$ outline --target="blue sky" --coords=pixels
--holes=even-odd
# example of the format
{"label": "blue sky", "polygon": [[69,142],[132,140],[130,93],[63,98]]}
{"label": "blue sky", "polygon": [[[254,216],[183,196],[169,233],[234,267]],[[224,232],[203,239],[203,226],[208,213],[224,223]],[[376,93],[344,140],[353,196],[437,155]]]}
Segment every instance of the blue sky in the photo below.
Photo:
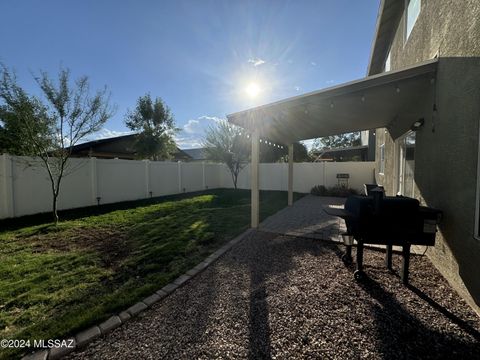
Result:
{"label": "blue sky", "polygon": [[[133,109],[137,98],[148,92],[154,97],[160,96],[174,112],[177,126],[182,129],[177,135],[177,143],[182,148],[200,147],[204,129],[230,113],[257,105],[316,90],[365,76],[374,32],[379,0],[340,0],[250,1],[230,0],[216,1],[200,0],[182,1],[120,0],[0,1],[0,61],[15,70],[22,85],[33,93],[38,92],[30,73],[44,70],[55,76],[61,66],[71,69],[73,77],[89,75],[92,89],[108,86],[112,101],[117,107],[116,114],[96,137],[121,135],[125,131],[124,118],[127,109]],[[258,96],[250,97],[245,90],[252,82],[259,88]]]}

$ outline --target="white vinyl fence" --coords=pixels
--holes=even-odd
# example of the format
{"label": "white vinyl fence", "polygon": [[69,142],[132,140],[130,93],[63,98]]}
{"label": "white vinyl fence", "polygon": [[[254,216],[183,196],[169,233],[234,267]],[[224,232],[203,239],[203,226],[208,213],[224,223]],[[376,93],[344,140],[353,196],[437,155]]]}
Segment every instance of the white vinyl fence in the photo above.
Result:
{"label": "white vinyl fence", "polygon": [[[232,178],[226,166],[222,164],[143,161],[130,160],[85,158],[71,158],[68,173],[62,181],[58,203],[58,209],[66,209],[153,197],[165,195],[219,188],[233,188]],[[52,199],[50,184],[47,173],[39,160],[34,158],[11,156],[5,154],[0,156],[0,219],[50,211]],[[315,185],[335,186],[338,181],[336,177],[337,173],[349,173],[349,187],[361,189],[363,183],[369,183],[373,181],[374,162],[340,162],[336,163],[294,163],[294,191],[307,193]],[[288,190],[287,164],[281,163],[260,164],[260,190]],[[246,166],[240,173],[237,186],[242,189],[250,189],[250,166]]]}

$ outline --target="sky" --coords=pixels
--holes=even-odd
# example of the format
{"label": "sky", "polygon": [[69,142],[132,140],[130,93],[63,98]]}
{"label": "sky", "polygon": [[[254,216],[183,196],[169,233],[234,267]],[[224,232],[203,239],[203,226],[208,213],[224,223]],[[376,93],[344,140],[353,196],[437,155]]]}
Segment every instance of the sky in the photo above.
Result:
{"label": "sky", "polygon": [[39,94],[32,75],[44,71],[55,77],[61,68],[69,68],[73,79],[85,75],[89,77],[91,90],[107,87],[111,94],[111,103],[116,106],[116,113],[93,138],[101,138],[125,134],[128,130],[124,123],[126,112],[134,109],[138,97],[150,92],[152,97],[160,97],[172,110],[179,131],[176,135],[177,145],[183,149],[201,147],[205,129],[231,113],[364,77],[366,74],[380,0],[295,0],[291,1],[233,0],[214,1],[206,0],[124,0],[120,1],[108,0],[5,0],[0,2],[0,62],[15,70],[20,84],[31,94]]}

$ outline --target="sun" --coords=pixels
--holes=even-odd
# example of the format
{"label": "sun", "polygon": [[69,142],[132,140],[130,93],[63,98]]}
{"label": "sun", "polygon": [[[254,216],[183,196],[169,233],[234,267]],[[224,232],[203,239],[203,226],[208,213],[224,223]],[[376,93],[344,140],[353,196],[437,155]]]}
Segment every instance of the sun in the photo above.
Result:
{"label": "sun", "polygon": [[258,96],[261,91],[261,90],[260,86],[256,83],[254,82],[250,82],[245,89],[246,94],[251,98],[254,98]]}

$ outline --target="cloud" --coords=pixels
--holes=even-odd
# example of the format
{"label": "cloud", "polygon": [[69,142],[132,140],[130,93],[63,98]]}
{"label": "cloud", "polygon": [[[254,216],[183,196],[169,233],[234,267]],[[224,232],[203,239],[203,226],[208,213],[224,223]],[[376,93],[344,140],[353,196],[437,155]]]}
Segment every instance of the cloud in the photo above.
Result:
{"label": "cloud", "polygon": [[190,119],[192,120],[188,120],[187,125],[186,123],[183,127],[183,129],[186,133],[190,133],[190,134],[195,132],[195,126],[199,124],[199,122],[198,120]]}
{"label": "cloud", "polygon": [[296,92],[297,90],[297,92],[301,90],[302,89],[298,86],[295,86],[294,88]]}
{"label": "cloud", "polygon": [[302,143],[306,146],[308,150],[311,150],[313,147],[314,143],[316,139],[311,139],[307,140],[304,140],[300,142]]}
{"label": "cloud", "polygon": [[251,58],[246,62],[253,64],[253,66],[257,67],[258,66],[265,64],[266,62],[265,60],[258,58]]}
{"label": "cloud", "polygon": [[220,117],[211,116],[207,116],[203,115],[205,116],[201,116],[197,119],[204,120],[214,121],[216,123],[223,122],[221,121],[226,121],[226,119],[218,118]]}
{"label": "cloud", "polygon": [[179,148],[184,149],[195,148],[202,147],[204,140],[205,136],[205,132],[209,127],[214,126],[218,123],[226,120],[219,117],[213,116],[203,115],[195,119],[191,119],[186,122],[181,129],[175,136],[175,140]]}
{"label": "cloud", "polygon": [[334,84],[335,82],[335,80],[328,80],[324,82],[327,84]]}
{"label": "cloud", "polygon": [[317,63],[312,61],[310,64],[313,66],[316,66],[317,64]]}

